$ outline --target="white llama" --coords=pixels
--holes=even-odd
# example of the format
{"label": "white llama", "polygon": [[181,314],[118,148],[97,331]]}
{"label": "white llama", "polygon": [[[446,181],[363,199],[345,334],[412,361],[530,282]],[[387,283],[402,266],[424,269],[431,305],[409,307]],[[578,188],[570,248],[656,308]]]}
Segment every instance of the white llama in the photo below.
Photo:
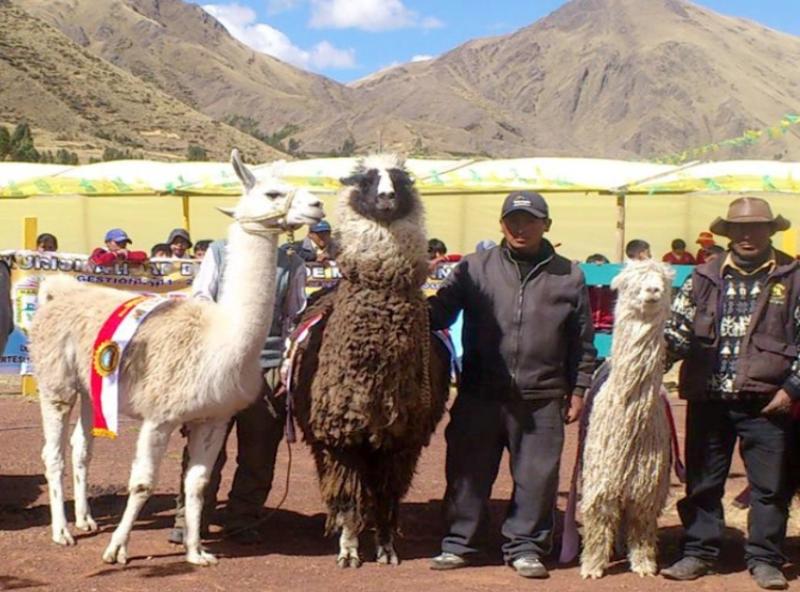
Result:
{"label": "white llama", "polygon": [[[138,513],[155,487],[159,466],[174,428],[187,424],[190,465],[185,478],[186,506],[186,561],[207,566],[217,560],[201,547],[199,533],[202,493],[225,435],[227,422],[232,415],[249,405],[261,390],[262,374],[258,359],[272,321],[278,233],[287,228],[316,223],[324,216],[319,199],[303,189],[295,190],[273,175],[257,180],[234,149],[231,162],[245,189],[235,209],[224,211],[235,219],[228,233],[229,262],[223,280],[226,286],[220,303],[189,299],[163,305],[145,319],[125,351],[120,370],[120,413],[143,420],[129,482],[129,497],[125,512],[102,557],[106,563],[127,563],[127,542]],[[134,296],[128,292],[93,286],[63,276],[50,279],[42,285],[41,304],[31,327],[30,354],[37,370],[45,440],[43,453],[50,498],[53,541],[64,546],[75,544],[66,524],[62,479],[69,416],[77,401],[81,412],[71,440],[74,484],[76,528],[86,531],[97,530],[87,500],[87,469],[91,457],[93,412],[88,381],[92,362],[92,345],[103,323],[119,305]]]}
{"label": "white llama", "polygon": [[582,476],[583,492],[581,506],[584,529],[581,574],[582,578],[600,578],[608,565],[620,524],[625,523],[630,569],[641,576],[656,574],[657,520],[668,496],[670,461],[670,430],[664,403],[660,395],[665,356],[664,327],[670,311],[671,284],[674,273],[664,264],[651,260],[629,264],[613,279],[612,288],[617,290],[610,375],[594,399],[585,445]]}

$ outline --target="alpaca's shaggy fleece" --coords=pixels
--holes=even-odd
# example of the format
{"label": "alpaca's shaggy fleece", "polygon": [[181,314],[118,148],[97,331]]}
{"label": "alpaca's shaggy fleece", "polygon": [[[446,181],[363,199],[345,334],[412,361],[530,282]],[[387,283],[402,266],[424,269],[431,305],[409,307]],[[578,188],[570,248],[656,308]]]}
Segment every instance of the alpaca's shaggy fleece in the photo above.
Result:
{"label": "alpaca's shaggy fleece", "polygon": [[[316,458],[322,496],[328,508],[327,531],[341,526],[349,545],[366,526],[376,526],[380,556],[382,546],[392,556],[391,541],[397,526],[399,502],[409,489],[419,455],[442,415],[449,390],[449,354],[443,354],[439,344],[429,342],[428,308],[420,289],[427,275],[427,240],[421,203],[415,190],[409,184],[411,209],[402,218],[386,223],[363,216],[351,206],[356,188],[347,187],[340,193],[338,235],[341,251],[338,261],[343,277],[335,291],[324,297],[305,314],[308,319],[323,307],[330,312],[320,340],[318,359],[303,369],[296,402],[299,422]],[[376,165],[365,163],[366,171]]]}
{"label": "alpaca's shaggy fleece", "polygon": [[631,570],[641,575],[654,575],[656,571],[656,549],[657,519],[665,504],[669,489],[670,445],[669,426],[660,392],[665,358],[664,326],[669,315],[672,271],[655,260],[628,264],[614,280],[611,286],[618,290],[613,337],[611,370],[607,381],[600,389],[593,404],[585,446],[582,477],[583,490],[581,506],[584,530],[581,577],[601,577],[610,559],[617,531],[625,524]]}

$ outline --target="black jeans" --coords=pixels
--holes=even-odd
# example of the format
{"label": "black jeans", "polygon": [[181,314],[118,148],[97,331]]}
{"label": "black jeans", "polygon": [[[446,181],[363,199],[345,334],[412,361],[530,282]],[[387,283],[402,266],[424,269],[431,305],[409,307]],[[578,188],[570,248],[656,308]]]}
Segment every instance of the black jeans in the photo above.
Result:
{"label": "black jeans", "polygon": [[678,510],[685,529],[684,554],[714,562],[719,556],[724,521],[722,499],[737,437],[741,440],[741,450],[751,491],[747,542],[745,548],[745,558],[749,568],[759,561],[780,567],[785,561],[782,548],[785,537],[789,503],[792,495],[788,468],[793,448],[791,422],[789,415],[763,416],[759,412],[767,402],[763,400],[754,402],[688,402],[686,423],[686,446],[687,496],[678,503]]}
{"label": "black jeans", "polygon": [[551,552],[560,459],[564,438],[564,399],[495,401],[460,395],[451,409],[451,419],[445,432],[447,444],[446,467],[447,487],[444,506],[448,531],[442,542],[442,551],[462,555],[474,554],[486,537],[488,522],[488,503],[504,449],[510,452],[510,466],[514,487],[501,533],[507,540],[503,546],[504,559],[509,562],[524,555],[544,556]]}

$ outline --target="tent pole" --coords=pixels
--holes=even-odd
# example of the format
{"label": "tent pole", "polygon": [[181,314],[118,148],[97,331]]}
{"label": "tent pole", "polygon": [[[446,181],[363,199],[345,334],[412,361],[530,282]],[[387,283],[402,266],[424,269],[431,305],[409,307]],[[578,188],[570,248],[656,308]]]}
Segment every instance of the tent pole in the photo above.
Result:
{"label": "tent pole", "polygon": [[626,211],[626,196],[625,192],[619,192],[616,199],[617,211],[616,236],[616,255],[617,259],[621,264],[625,259],[625,233]]}

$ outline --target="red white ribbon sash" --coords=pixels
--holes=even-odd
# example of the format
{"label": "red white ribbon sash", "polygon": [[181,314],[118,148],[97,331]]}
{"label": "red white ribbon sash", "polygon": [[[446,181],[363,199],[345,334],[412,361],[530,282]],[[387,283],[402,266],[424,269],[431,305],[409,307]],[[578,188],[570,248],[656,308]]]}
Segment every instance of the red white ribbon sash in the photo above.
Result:
{"label": "red white ribbon sash", "polygon": [[90,378],[90,385],[94,416],[93,435],[113,438],[117,437],[118,425],[119,391],[119,368],[127,346],[141,324],[148,315],[162,305],[169,302],[171,298],[149,295],[140,295],[122,303],[103,324],[94,342]]}

